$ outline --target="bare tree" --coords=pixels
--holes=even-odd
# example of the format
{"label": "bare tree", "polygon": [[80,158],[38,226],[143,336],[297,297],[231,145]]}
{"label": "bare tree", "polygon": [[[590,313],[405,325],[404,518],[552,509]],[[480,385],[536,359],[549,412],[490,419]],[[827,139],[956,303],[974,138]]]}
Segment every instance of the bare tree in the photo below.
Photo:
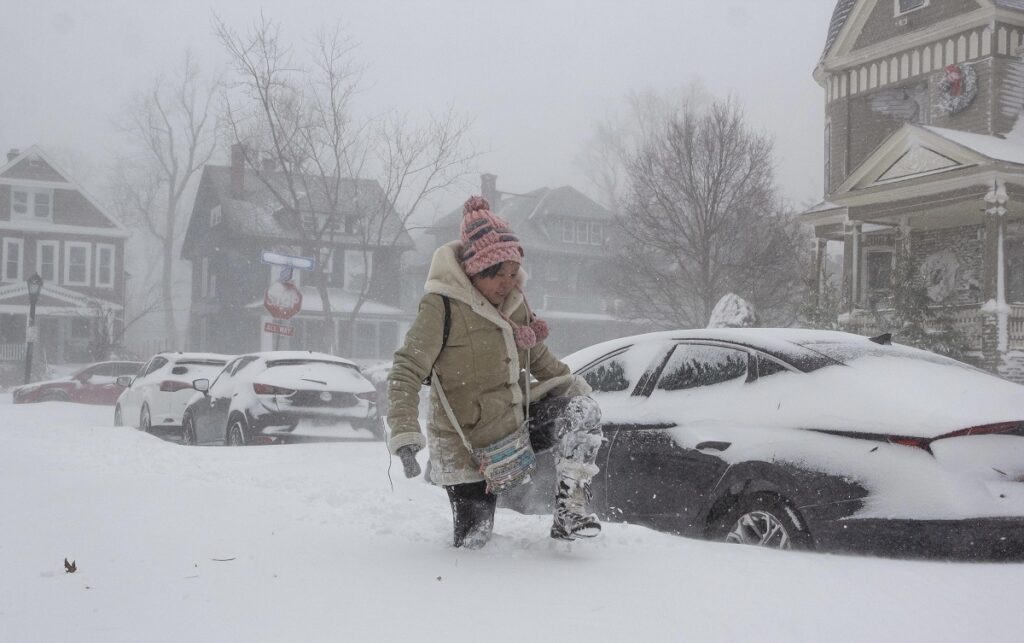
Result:
{"label": "bare tree", "polygon": [[178,341],[178,329],[174,314],[175,267],[181,240],[187,225],[188,193],[203,166],[209,161],[216,148],[216,129],[214,101],[218,93],[219,78],[205,76],[190,54],[186,54],[176,73],[170,76],[159,76],[148,90],[135,95],[127,108],[121,127],[130,144],[130,153],[119,160],[115,169],[114,201],[123,221],[144,233],[146,237],[158,245],[158,254],[160,304],[146,309],[162,311],[165,339],[175,345]]}
{"label": "bare tree", "polygon": [[[362,71],[353,58],[354,47],[339,28],[318,34],[309,57],[301,61],[285,43],[279,25],[262,18],[247,33],[240,33],[219,19],[215,20],[216,34],[231,58],[234,74],[226,103],[225,124],[232,142],[242,143],[247,167],[270,192],[278,207],[291,217],[294,233],[303,250],[317,258],[312,278],[323,305],[322,348],[332,352],[337,349],[329,267],[339,246],[361,249],[363,276],[370,276],[372,253],[405,242],[407,221],[430,197],[446,189],[465,173],[466,162],[476,155],[463,149],[469,122],[451,110],[426,119],[425,124],[413,124],[408,117],[393,112],[359,121],[353,115],[353,101],[360,88]],[[371,279],[364,278],[358,285],[356,300],[348,312],[348,328],[353,328],[372,289]]]}
{"label": "bare tree", "polygon": [[753,303],[763,324],[790,324],[796,317],[802,285],[801,279],[808,244],[795,216],[785,208],[777,192],[773,172],[772,141],[747,125],[742,108],[733,100],[715,101],[703,109],[685,103],[676,113],[665,112],[645,121],[633,147],[627,150],[624,159],[628,188],[619,220],[623,234],[620,263],[611,286],[631,315],[671,327],[704,327],[718,298],[731,291]]}

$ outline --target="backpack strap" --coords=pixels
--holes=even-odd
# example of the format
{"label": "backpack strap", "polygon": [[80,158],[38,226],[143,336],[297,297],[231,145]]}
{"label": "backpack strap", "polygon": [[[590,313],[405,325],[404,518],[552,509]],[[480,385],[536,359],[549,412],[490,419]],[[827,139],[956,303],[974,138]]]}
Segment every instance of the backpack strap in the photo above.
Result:
{"label": "backpack strap", "polygon": [[[445,295],[441,295],[444,307],[444,315],[442,341],[441,352],[446,346],[449,338],[451,327],[451,303],[449,297]],[[423,379],[422,384],[425,386],[431,386],[431,375],[434,371],[434,365],[432,364],[429,374]]]}

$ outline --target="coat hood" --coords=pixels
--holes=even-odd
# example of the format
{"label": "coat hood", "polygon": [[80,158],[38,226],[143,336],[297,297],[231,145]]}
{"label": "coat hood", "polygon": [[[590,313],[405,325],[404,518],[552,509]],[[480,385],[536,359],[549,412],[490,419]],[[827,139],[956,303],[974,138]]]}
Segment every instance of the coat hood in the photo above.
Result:
{"label": "coat hood", "polygon": [[[425,287],[426,292],[444,295],[463,302],[471,306],[475,312],[491,317],[492,316],[481,311],[493,311],[494,307],[486,299],[474,286],[462,268],[459,259],[462,253],[462,242],[453,241],[440,246],[435,252],[431,262]],[[528,275],[521,267],[518,273],[518,283],[519,289],[512,292],[501,306],[501,312],[509,315],[523,303],[523,295],[521,291],[525,286]]]}

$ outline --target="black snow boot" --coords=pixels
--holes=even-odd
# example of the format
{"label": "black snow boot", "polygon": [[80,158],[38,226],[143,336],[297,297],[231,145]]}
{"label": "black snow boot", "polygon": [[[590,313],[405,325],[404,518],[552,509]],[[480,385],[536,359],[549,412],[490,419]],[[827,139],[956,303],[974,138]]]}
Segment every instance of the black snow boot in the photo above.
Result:
{"label": "black snow boot", "polygon": [[486,482],[482,481],[477,483],[470,483],[446,486],[453,514],[454,533],[453,546],[471,549],[481,549],[488,541],[492,533],[497,496],[486,492]]}
{"label": "black snow boot", "polygon": [[589,484],[569,477],[563,477],[559,480],[556,494],[554,518],[550,534],[551,538],[570,541],[579,538],[590,538],[598,536],[601,530],[601,525],[595,513],[586,513],[586,505],[590,496],[590,489]]}

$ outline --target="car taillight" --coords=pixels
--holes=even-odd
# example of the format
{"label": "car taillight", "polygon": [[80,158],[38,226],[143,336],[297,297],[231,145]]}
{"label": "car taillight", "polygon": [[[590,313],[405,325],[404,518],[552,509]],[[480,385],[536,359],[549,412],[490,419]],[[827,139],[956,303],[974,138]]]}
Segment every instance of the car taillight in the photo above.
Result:
{"label": "car taillight", "polygon": [[377,400],[377,394],[375,390],[370,392],[366,392],[356,393],[356,397],[365,400],[369,401],[371,403],[376,404]]}
{"label": "car taillight", "polygon": [[181,381],[169,380],[161,381],[160,390],[162,392],[174,392],[186,389],[191,388],[191,383]]}
{"label": "car taillight", "polygon": [[1014,432],[1024,428],[1024,423],[1017,421],[1012,422],[1005,422],[980,425],[959,430],[939,436],[934,439],[940,439],[973,435],[983,435],[1000,434]]}
{"label": "car taillight", "polygon": [[290,395],[296,392],[295,390],[277,386],[261,383],[253,383],[254,392],[259,395]]}

